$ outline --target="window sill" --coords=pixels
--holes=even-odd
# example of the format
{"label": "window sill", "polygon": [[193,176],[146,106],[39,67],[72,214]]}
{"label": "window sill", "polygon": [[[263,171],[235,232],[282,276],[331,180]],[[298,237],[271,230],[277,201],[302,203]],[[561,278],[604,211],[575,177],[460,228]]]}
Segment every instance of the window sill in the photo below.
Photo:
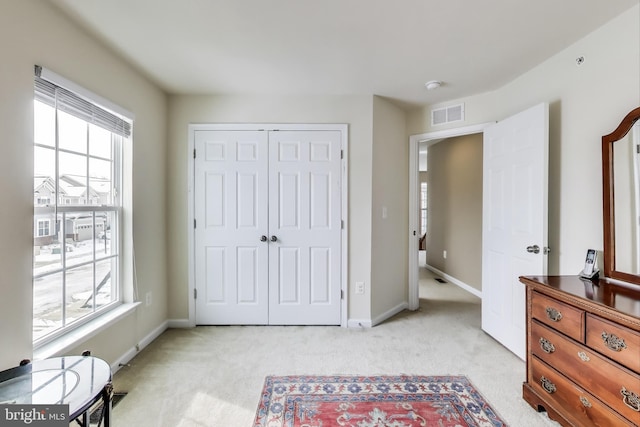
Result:
{"label": "window sill", "polygon": [[141,304],[139,301],[134,303],[125,303],[97,318],[50,342],[39,347],[33,351],[33,360],[39,360],[62,355],[80,345],[120,320],[134,312],[137,306]]}

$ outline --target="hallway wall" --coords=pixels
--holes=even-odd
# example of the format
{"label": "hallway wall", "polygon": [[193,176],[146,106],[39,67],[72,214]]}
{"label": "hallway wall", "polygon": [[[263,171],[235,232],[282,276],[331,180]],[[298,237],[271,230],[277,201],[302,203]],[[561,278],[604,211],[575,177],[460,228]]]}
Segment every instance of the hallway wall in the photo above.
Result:
{"label": "hallway wall", "polygon": [[481,290],[482,264],[482,134],[475,134],[446,139],[429,147],[428,156],[428,213],[426,246],[427,254],[427,264],[459,280],[476,289]]}

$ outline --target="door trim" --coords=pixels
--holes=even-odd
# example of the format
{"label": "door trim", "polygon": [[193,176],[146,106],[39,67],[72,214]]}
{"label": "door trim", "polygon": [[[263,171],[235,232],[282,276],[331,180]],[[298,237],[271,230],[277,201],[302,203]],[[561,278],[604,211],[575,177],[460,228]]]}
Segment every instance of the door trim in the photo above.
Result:
{"label": "door trim", "polygon": [[409,255],[408,266],[409,272],[408,277],[409,281],[408,286],[408,300],[409,310],[417,310],[419,306],[419,236],[417,234],[419,227],[418,200],[419,188],[419,142],[425,142],[436,143],[443,139],[460,136],[478,133],[483,133],[485,128],[496,122],[489,122],[480,124],[412,135],[409,139],[409,228]]}
{"label": "door trim", "polygon": [[298,124],[258,123],[200,123],[188,125],[187,178],[187,225],[188,267],[188,307],[189,315],[188,324],[191,328],[196,326],[195,305],[195,234],[194,230],[195,212],[194,206],[195,202],[194,188],[195,178],[194,162],[195,132],[202,130],[255,130],[274,131],[281,130],[324,131],[328,130],[341,132],[341,148],[342,152],[341,167],[341,218],[342,222],[341,237],[341,287],[341,327],[347,327],[348,315],[348,289],[347,285],[348,269],[348,155],[348,124]]}

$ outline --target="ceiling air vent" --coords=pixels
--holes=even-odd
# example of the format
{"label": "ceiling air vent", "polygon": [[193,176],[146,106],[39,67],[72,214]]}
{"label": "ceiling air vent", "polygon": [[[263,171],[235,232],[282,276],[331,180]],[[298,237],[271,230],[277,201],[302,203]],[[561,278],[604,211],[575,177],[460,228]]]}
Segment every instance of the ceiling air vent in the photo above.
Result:
{"label": "ceiling air vent", "polygon": [[460,121],[464,121],[464,104],[460,104],[431,110],[431,122],[432,126],[436,125],[440,125]]}

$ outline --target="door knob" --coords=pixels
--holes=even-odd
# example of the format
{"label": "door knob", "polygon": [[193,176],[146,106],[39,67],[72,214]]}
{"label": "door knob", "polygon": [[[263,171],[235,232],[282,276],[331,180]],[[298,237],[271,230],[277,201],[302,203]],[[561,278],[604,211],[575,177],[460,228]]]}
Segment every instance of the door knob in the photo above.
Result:
{"label": "door knob", "polygon": [[534,245],[532,246],[528,246],[526,249],[528,253],[532,253],[537,254],[540,252],[540,248],[538,245]]}
{"label": "door knob", "polygon": [[263,235],[262,235],[260,239],[261,242],[266,242],[267,240],[267,236]]}
{"label": "door knob", "polygon": [[273,235],[272,235],[270,239],[272,243],[273,242],[276,242],[278,240],[277,236]]}

